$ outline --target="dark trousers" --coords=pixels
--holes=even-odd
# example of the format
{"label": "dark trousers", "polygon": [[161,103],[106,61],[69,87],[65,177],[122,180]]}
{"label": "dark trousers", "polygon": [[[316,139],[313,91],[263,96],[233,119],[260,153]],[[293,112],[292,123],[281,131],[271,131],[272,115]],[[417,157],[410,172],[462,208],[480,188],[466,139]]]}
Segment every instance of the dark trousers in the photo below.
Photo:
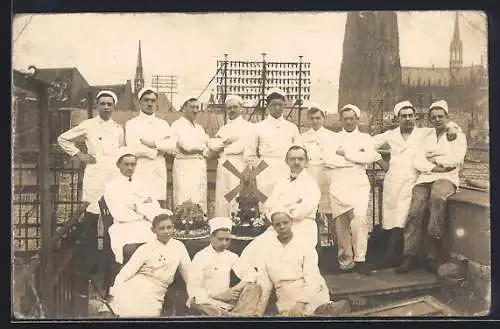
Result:
{"label": "dark trousers", "polygon": [[[439,240],[443,237],[446,211],[446,202],[447,198],[456,192],[456,188],[454,184],[447,180],[441,179],[430,183],[423,183],[414,186],[407,223],[404,230],[404,255],[410,255],[417,256],[421,248],[423,239],[428,235],[433,238]],[[428,213],[429,214],[427,226],[425,220]]]}
{"label": "dark trousers", "polygon": [[85,250],[85,254],[86,268],[90,271],[97,265],[98,235],[98,221],[100,215],[88,212],[85,212],[84,219],[81,226],[82,234],[80,240]]}

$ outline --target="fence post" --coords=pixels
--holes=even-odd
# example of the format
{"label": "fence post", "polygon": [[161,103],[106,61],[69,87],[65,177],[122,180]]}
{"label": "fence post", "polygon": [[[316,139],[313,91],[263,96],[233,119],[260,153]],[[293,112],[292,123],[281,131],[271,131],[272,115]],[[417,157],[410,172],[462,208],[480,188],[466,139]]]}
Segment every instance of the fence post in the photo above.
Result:
{"label": "fence post", "polygon": [[54,228],[51,208],[52,204],[50,187],[49,146],[50,129],[47,88],[39,82],[37,82],[37,92],[39,96],[38,116],[39,122],[39,139],[38,168],[40,203],[41,242],[41,253],[42,295],[49,313],[53,315],[53,305],[51,295],[51,284],[53,268],[52,249],[52,239]]}

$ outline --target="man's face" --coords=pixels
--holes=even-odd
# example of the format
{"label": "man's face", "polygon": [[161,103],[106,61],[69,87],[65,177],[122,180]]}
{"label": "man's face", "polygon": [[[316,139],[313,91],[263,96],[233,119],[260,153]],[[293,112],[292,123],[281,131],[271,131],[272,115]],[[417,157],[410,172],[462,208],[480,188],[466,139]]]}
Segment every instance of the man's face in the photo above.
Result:
{"label": "man's face", "polygon": [[325,118],[324,117],[320,111],[308,115],[311,122],[311,125],[314,130],[317,130],[323,127]]}
{"label": "man's face", "polygon": [[414,110],[411,108],[404,108],[399,112],[398,116],[400,127],[406,130],[410,130],[414,128],[416,122],[416,118]]}
{"label": "man's face", "polygon": [[277,234],[279,238],[287,238],[292,232],[292,223],[291,219],[287,214],[283,213],[276,213],[271,217],[272,225],[273,228]]}
{"label": "man's face", "polygon": [[269,101],[268,106],[267,105],[270,115],[273,116],[275,118],[279,118],[283,113],[285,103],[283,99],[279,98],[274,98]]}
{"label": "man's face", "polygon": [[111,117],[112,111],[113,111],[115,107],[114,100],[111,96],[107,96],[105,95],[98,98],[97,103],[97,108],[100,116],[102,120],[106,121],[110,119]]}
{"label": "man's face", "polygon": [[342,123],[343,129],[348,132],[352,131],[357,127],[358,123],[358,118],[354,110],[345,110],[341,112],[340,119]]}
{"label": "man's face", "polygon": [[440,108],[435,108],[429,112],[429,119],[431,123],[435,129],[444,129],[444,127],[448,124],[449,120],[448,116],[445,110]]}
{"label": "man's face", "polygon": [[241,107],[238,101],[234,100],[231,100],[226,103],[225,108],[229,119],[232,120],[236,119],[241,113]]}
{"label": "man's face", "polygon": [[142,112],[149,115],[153,114],[156,108],[157,102],[157,97],[155,93],[151,92],[147,93],[146,93],[141,97],[140,102],[140,107]]}
{"label": "man's face", "polygon": [[200,111],[200,105],[198,101],[190,101],[185,105],[183,109],[185,117],[190,121],[193,122],[195,122],[196,118],[197,118]]}
{"label": "man's face", "polygon": [[167,243],[173,235],[174,233],[174,225],[171,219],[164,219],[166,220],[162,220],[156,224],[156,226],[152,228],[153,234],[154,232],[158,240],[164,243]]}
{"label": "man's face", "polygon": [[223,229],[219,229],[212,233],[210,240],[212,246],[217,252],[221,252],[225,250],[229,247],[231,240],[231,233],[229,230]]}
{"label": "man's face", "polygon": [[305,153],[302,149],[298,149],[296,150],[291,150],[288,154],[286,160],[287,163],[292,173],[298,174],[299,173],[307,166],[307,160],[308,160]]}
{"label": "man's face", "polygon": [[123,157],[118,165],[121,174],[127,177],[131,177],[135,171],[136,165],[137,165],[137,161],[135,157],[133,156],[127,156]]}

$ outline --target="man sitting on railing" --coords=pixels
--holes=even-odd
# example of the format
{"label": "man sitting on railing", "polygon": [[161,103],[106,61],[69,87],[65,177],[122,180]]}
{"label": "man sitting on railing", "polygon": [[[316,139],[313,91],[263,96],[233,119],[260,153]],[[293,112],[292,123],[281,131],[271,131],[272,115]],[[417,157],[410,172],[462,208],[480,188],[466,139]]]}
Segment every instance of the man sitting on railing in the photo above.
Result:
{"label": "man sitting on railing", "polygon": [[[419,150],[415,156],[413,162],[414,168],[420,172],[413,190],[408,218],[404,231],[404,252],[405,259],[402,265],[396,269],[396,273],[406,273],[418,266],[417,254],[423,239],[430,237],[436,262],[436,267],[446,260],[447,255],[443,252],[442,238],[444,233],[444,224],[446,212],[446,201],[448,197],[455,193],[459,185],[459,169],[464,160],[467,147],[465,135],[459,131],[455,140],[450,141],[446,138],[447,126],[449,122],[448,111],[448,105],[446,101],[442,100],[431,104],[429,111],[429,119],[436,132],[428,135],[421,141]],[[427,228],[423,225],[427,210],[430,214]]]}
{"label": "man sitting on railing", "polygon": [[185,283],[188,279],[188,273],[191,262],[187,251],[183,243],[173,238],[174,230],[174,224],[171,215],[161,214],[152,219],[152,230],[156,238],[139,247],[118,274],[113,285],[110,290],[111,299],[110,306],[119,317],[157,317],[161,314],[164,297],[169,286],[172,282],[178,267]]}
{"label": "man sitting on railing", "polygon": [[111,246],[117,262],[121,264],[125,264],[135,250],[142,244],[153,239],[154,235],[151,230],[151,222],[155,216],[161,213],[165,213],[172,214],[169,210],[161,208],[157,200],[156,200],[145,191],[143,187],[147,182],[139,182],[133,178],[137,162],[137,157],[131,153],[127,153],[126,149],[124,148],[116,163],[121,175],[105,185],[104,195],[104,199],[113,218],[113,223],[109,229],[109,234],[111,242]]}

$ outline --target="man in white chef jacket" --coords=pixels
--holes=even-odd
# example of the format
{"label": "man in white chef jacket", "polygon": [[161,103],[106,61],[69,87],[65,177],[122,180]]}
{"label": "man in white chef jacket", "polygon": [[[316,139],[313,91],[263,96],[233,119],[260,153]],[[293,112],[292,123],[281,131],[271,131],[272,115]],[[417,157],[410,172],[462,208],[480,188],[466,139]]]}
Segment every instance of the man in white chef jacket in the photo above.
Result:
{"label": "man in white chef jacket", "polygon": [[[403,241],[403,230],[405,226],[411,201],[412,189],[418,177],[418,172],[413,165],[413,159],[419,148],[422,139],[431,134],[435,134],[434,128],[416,127],[416,108],[407,100],[396,104],[394,108],[394,115],[399,121],[398,127],[374,136],[375,148],[377,149],[387,143],[390,147],[391,158],[388,169],[384,160],[378,162],[387,172],[384,179],[383,194],[383,212],[382,229],[391,230],[385,254],[380,265],[384,267],[390,267],[397,263],[400,256],[396,249],[399,243]],[[451,141],[455,139],[457,132],[460,128],[454,123],[450,121],[447,130],[447,138]]]}
{"label": "man in white chef jacket", "polygon": [[208,146],[211,151],[219,154],[216,180],[215,217],[230,217],[232,212],[236,212],[238,207],[236,198],[229,202],[224,197],[226,194],[239,185],[240,179],[223,166],[227,160],[232,165],[240,172],[244,170],[248,163],[244,157],[244,151],[248,144],[251,136],[255,127],[254,123],[249,122],[242,117],[241,112],[243,104],[243,100],[240,96],[232,95],[228,95],[225,101],[225,109],[229,122],[221,127],[214,137],[208,141]]}
{"label": "man in white chef jacket", "polygon": [[120,174],[105,185],[104,194],[104,199],[113,218],[113,223],[109,229],[109,234],[111,242],[111,248],[115,256],[116,262],[120,264],[125,264],[138,247],[154,238],[154,235],[151,229],[152,220],[159,214],[173,214],[170,210],[161,208],[157,200],[150,194],[150,190],[146,188],[148,183],[135,175],[135,171],[138,163],[136,155],[131,152],[126,148],[123,148],[116,162]]}
{"label": "man in white chef jacket", "polygon": [[[413,188],[407,223],[404,230],[404,262],[396,269],[396,273],[406,273],[419,266],[418,256],[422,241],[429,239],[433,250],[431,254],[435,259],[435,268],[447,260],[442,240],[444,233],[446,210],[446,200],[455,193],[459,185],[459,170],[463,163],[467,148],[466,136],[460,130],[455,140],[449,141],[446,135],[449,121],[448,112],[448,105],[446,101],[440,100],[432,104],[429,108],[429,119],[434,129],[434,133],[425,136],[421,142],[419,149],[413,160],[414,167],[419,173],[418,177]],[[427,212],[429,213],[428,224],[424,221]]]}
{"label": "man in white chef jacket", "polygon": [[365,275],[371,275],[371,268],[366,262],[366,256],[369,232],[371,227],[367,215],[370,191],[370,184],[366,172],[366,165],[380,160],[381,156],[375,150],[373,140],[371,136],[358,130],[358,122],[361,111],[356,105],[348,104],[338,111],[343,128],[338,134],[330,147],[332,151],[327,155],[326,165],[332,168],[331,173],[330,193],[332,214],[334,218],[335,235],[338,248],[338,259],[341,270],[349,270],[353,268],[359,273]]}
{"label": "man in white chef jacket", "polygon": [[256,177],[258,189],[268,197],[271,193],[277,181],[287,176],[289,170],[285,161],[284,161],[286,153],[289,147],[296,143],[300,135],[298,127],[293,123],[287,120],[283,116],[283,112],[286,102],[286,94],[278,88],[273,88],[268,91],[266,101],[269,114],[264,120],[255,124],[255,132],[250,143],[245,153],[247,158],[255,165],[260,161],[265,161],[269,166]]}
{"label": "man in white chef jacket", "polygon": [[[312,128],[300,135],[300,144],[305,147],[309,156],[307,170],[310,175],[314,177],[320,188],[321,194],[321,198],[319,202],[316,218],[317,223],[321,223],[323,218],[326,217],[325,223],[331,223],[332,219],[330,203],[329,189],[330,183],[331,168],[325,166],[326,153],[330,151],[329,146],[335,138],[336,133],[324,127],[326,113],[318,104],[309,104],[308,117]],[[318,231],[318,241],[319,239],[319,229]]]}
{"label": "man in white chef jacket", "polygon": [[126,141],[127,148],[137,156],[138,160],[135,176],[138,180],[146,182],[145,186],[150,192],[152,197],[159,201],[164,206],[166,206],[167,190],[167,175],[165,154],[175,152],[176,141],[176,137],[166,120],[156,117],[155,113],[157,110],[157,94],[151,87],[145,87],[140,90],[138,94],[140,110],[139,115],[127,121],[125,125]]}
{"label": "man in white chef jacket", "polygon": [[259,310],[264,310],[267,304],[268,298],[273,288],[276,293],[277,300],[276,304],[279,314],[292,317],[317,315],[324,316],[339,316],[350,312],[350,303],[346,300],[330,301],[329,291],[325,281],[320,272],[318,265],[318,256],[314,248],[306,243],[302,239],[292,228],[292,218],[286,209],[276,209],[271,212],[271,219],[274,234],[266,241],[266,251],[261,254],[261,265],[259,269],[257,282],[261,284],[263,290],[259,303]]}
{"label": "man in white chef jacket", "polygon": [[[115,161],[120,148],[125,144],[123,128],[111,118],[112,114],[117,102],[117,98],[116,94],[108,90],[101,90],[96,96],[96,105],[99,115],[93,118],[85,120],[76,126],[65,132],[60,135],[57,140],[60,147],[69,155],[78,157],[85,165],[82,194],[82,201],[89,202],[85,215],[84,224],[86,227],[84,231],[89,243],[89,252],[91,253],[97,250],[98,227],[98,222],[100,211],[98,204],[98,200],[102,197],[104,190],[104,185],[118,175],[118,171],[115,166]],[[86,144],[87,152],[82,152],[75,144],[75,140],[83,138]]]}
{"label": "man in white chef jacket", "polygon": [[190,98],[184,102],[181,108],[182,116],[172,123],[172,128],[177,138],[177,146],[173,166],[173,202],[174,208],[189,200],[195,204],[199,204],[207,215],[207,159],[210,154],[207,144],[209,137],[202,126],[196,122],[200,109],[199,101],[195,98]]}
{"label": "man in white chef jacket", "polygon": [[[270,196],[264,204],[263,211],[269,219],[272,210],[278,208],[285,209],[292,217],[293,228],[295,235],[301,237],[303,242],[309,247],[314,249],[318,245],[316,214],[321,195],[320,189],[314,177],[310,175],[306,169],[308,161],[308,155],[306,150],[301,146],[295,145],[290,147],[286,155],[286,162],[289,166],[288,175],[277,182]],[[259,261],[262,253],[266,253],[266,249],[265,240],[275,235],[274,229],[271,225],[266,231],[257,237],[245,247],[241,256],[244,261],[258,267]]]}
{"label": "man in white chef jacket", "polygon": [[[248,264],[243,263],[238,255],[228,250],[232,237],[231,231],[233,223],[230,217],[214,217],[209,221],[210,229],[210,244],[195,255],[191,265],[187,287],[189,297],[187,305],[192,309],[204,315],[215,316],[257,316],[256,309],[261,293],[261,288],[256,282],[258,273]],[[241,281],[230,288],[230,276],[232,270]]]}

